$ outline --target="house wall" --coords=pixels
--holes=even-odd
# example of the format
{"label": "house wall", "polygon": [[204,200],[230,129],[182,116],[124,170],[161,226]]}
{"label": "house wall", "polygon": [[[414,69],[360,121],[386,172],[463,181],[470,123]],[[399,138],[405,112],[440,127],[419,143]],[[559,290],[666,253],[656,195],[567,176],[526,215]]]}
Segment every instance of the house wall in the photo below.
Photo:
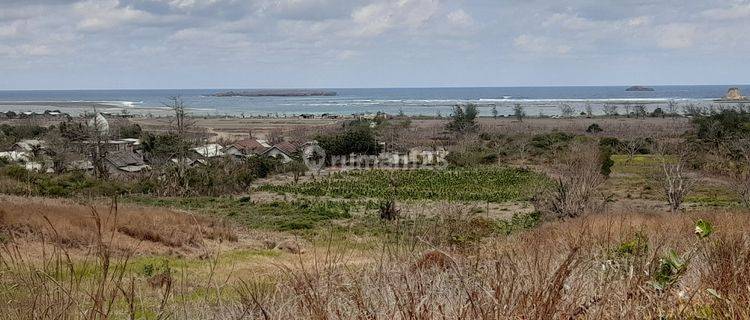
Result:
{"label": "house wall", "polygon": [[267,156],[281,159],[283,163],[287,163],[291,161],[291,158],[279,150],[275,148],[266,153]]}

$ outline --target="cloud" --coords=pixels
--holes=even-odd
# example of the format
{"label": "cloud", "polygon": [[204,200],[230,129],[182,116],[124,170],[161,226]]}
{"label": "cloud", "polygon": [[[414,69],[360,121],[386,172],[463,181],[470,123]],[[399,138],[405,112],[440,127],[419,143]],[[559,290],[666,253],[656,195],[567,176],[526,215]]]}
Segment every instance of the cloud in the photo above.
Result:
{"label": "cloud", "polygon": [[377,36],[397,27],[404,27],[408,29],[417,29],[421,27],[438,12],[440,5],[437,0],[392,0],[367,5],[357,9],[350,15],[356,27],[354,31],[355,34],[366,37]]}
{"label": "cloud", "polygon": [[681,24],[676,23],[672,24],[669,24],[662,26],[657,38],[657,45],[662,48],[669,49],[680,49],[689,48],[693,46],[697,36],[696,27],[689,24]]}
{"label": "cloud", "polygon": [[526,34],[522,34],[515,38],[513,42],[516,47],[524,51],[541,54],[559,54],[564,55],[570,52],[572,48],[571,46],[563,44],[557,44],[549,38],[530,35]]}
{"label": "cloud", "polygon": [[714,20],[739,19],[745,19],[750,18],[750,3],[745,2],[740,4],[735,4],[729,7],[721,8],[715,8],[706,10],[701,13],[701,15],[707,18]]}
{"label": "cloud", "polygon": [[474,25],[474,21],[471,15],[462,9],[458,9],[447,14],[447,18],[450,23],[456,26],[462,27],[467,28],[465,27],[470,27]]}
{"label": "cloud", "polygon": [[147,23],[156,20],[154,16],[146,12],[131,8],[130,6],[120,7],[118,0],[88,0],[90,1],[80,2],[75,4],[73,9],[81,18],[77,25],[80,30],[87,31],[100,31],[116,27],[125,24]]}

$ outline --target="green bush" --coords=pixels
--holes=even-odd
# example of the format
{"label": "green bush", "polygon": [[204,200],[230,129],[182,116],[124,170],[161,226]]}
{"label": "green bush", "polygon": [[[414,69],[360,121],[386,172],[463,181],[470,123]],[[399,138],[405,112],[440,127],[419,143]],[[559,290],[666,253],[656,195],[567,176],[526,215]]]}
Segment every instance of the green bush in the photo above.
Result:
{"label": "green bush", "polygon": [[603,129],[596,123],[592,123],[586,130],[586,132],[591,133],[598,133],[603,131]]}
{"label": "green bush", "polygon": [[380,150],[380,146],[376,139],[374,132],[369,126],[361,125],[347,127],[342,133],[324,135],[320,135],[315,138],[319,143],[319,146],[324,149],[327,155],[366,154],[371,155],[378,154]]}
{"label": "green bush", "polygon": [[552,132],[554,133],[541,134],[533,136],[530,143],[533,148],[538,152],[558,150],[565,148],[570,141],[575,137],[574,135],[562,132]]}

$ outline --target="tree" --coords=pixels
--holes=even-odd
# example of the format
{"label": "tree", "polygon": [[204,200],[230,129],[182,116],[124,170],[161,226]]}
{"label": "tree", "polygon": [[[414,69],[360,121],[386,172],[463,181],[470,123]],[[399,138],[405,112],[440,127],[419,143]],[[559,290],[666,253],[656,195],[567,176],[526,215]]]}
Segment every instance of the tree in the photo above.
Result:
{"label": "tree", "polygon": [[737,159],[737,164],[733,171],[728,176],[730,182],[730,186],[740,197],[742,204],[746,207],[750,207],[750,133],[741,137],[739,137],[730,142],[731,157]]}
{"label": "tree", "polygon": [[667,104],[667,112],[670,117],[674,117],[677,116],[678,104],[677,102],[673,100],[669,100]]}
{"label": "tree", "polygon": [[521,104],[515,104],[513,109],[514,111],[514,116],[520,121],[518,122],[522,122],[526,115],[524,108]]}
{"label": "tree", "polygon": [[171,131],[175,136],[177,145],[175,149],[176,152],[175,157],[177,161],[177,177],[179,185],[183,187],[185,191],[189,189],[189,180],[186,175],[188,167],[188,152],[190,144],[188,135],[195,122],[190,119],[185,103],[179,96],[169,97],[169,101],[163,105],[174,112],[174,117],[171,121]]}
{"label": "tree", "polygon": [[561,115],[564,117],[569,118],[571,118],[572,117],[575,111],[574,107],[568,104],[564,104],[560,106]]}
{"label": "tree", "polygon": [[634,107],[634,111],[636,118],[640,118],[638,117],[645,118],[647,115],[646,105],[637,105],[635,106]]}
{"label": "tree", "polygon": [[93,117],[88,121],[87,126],[83,128],[84,140],[85,140],[84,145],[88,148],[87,153],[94,170],[94,173],[97,178],[107,178],[109,172],[106,166],[105,161],[108,153],[109,145],[109,125],[106,119],[94,109]]}
{"label": "tree", "polygon": [[617,116],[618,114],[618,107],[615,105],[606,104],[603,107],[604,114],[611,117]]}
{"label": "tree", "polygon": [[586,214],[602,211],[606,203],[606,198],[598,202],[596,196],[607,177],[601,173],[609,169],[609,163],[597,157],[610,156],[608,152],[602,152],[596,145],[576,143],[571,146],[568,152],[559,157],[556,167],[558,178],[551,187],[546,188],[536,195],[533,200],[535,209],[547,217],[559,219],[573,218]]}
{"label": "tree", "polygon": [[462,107],[463,106],[458,105],[454,107],[454,111],[451,117],[451,121],[447,124],[447,129],[456,132],[463,133],[473,131],[477,129],[476,118],[478,115],[478,110],[476,104],[468,104]]}
{"label": "tree", "polygon": [[671,211],[675,213],[681,208],[682,204],[687,196],[692,191],[698,180],[696,176],[688,171],[688,161],[693,155],[691,151],[687,145],[683,143],[663,143],[657,146],[658,158],[661,169],[658,179],[661,184],[669,205]]}
{"label": "tree", "polygon": [[637,154],[642,153],[648,147],[649,143],[648,139],[640,137],[636,137],[631,139],[620,142],[618,148],[619,151],[627,155],[626,163],[631,161],[635,156]]}

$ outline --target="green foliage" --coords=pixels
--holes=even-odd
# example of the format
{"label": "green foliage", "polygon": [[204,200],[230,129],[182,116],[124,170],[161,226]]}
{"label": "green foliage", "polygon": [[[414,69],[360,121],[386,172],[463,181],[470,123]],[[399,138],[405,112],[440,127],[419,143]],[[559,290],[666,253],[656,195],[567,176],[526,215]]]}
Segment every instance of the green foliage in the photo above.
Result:
{"label": "green foliage", "polygon": [[706,238],[712,234],[713,233],[713,229],[712,225],[709,221],[701,219],[696,222],[695,233],[700,239]]}
{"label": "green foliage", "polygon": [[711,114],[707,116],[698,116],[693,119],[693,124],[695,128],[695,132],[698,139],[715,142],[724,141],[738,136],[750,134],[750,113],[743,110],[732,110],[728,109],[720,112]]}
{"label": "green foliage", "polygon": [[332,220],[345,219],[351,219],[352,205],[345,202],[328,202],[303,200],[297,201],[275,201],[267,203],[255,203],[242,199],[223,197],[160,198],[144,197],[132,197],[125,200],[146,205],[169,207],[194,211],[215,216],[225,217],[243,224],[251,228],[281,231],[307,230],[314,229]]}
{"label": "green foliage", "polygon": [[509,168],[481,167],[472,169],[395,171],[386,173],[380,170],[375,170],[347,173],[336,173],[324,179],[297,184],[261,186],[260,190],[282,193],[294,193],[315,196],[327,196],[343,198],[371,198],[384,199],[390,197],[392,192],[392,178],[398,186],[396,199],[425,199],[438,200],[503,202],[529,199],[538,185],[547,181],[543,176],[526,170]]}
{"label": "green foliage", "polygon": [[0,136],[4,136],[14,141],[18,141],[20,140],[40,137],[45,134],[49,130],[45,127],[34,125],[16,125],[2,124],[0,127]]}
{"label": "green foliage", "polygon": [[602,147],[607,147],[611,149],[612,150],[616,150],[620,147],[622,142],[617,138],[613,137],[601,137],[599,141],[599,146]]}
{"label": "green foliage", "polygon": [[664,112],[662,108],[657,108],[649,115],[652,117],[665,117],[666,113]]}
{"label": "green foliage", "polygon": [[603,129],[596,123],[594,123],[587,127],[586,132],[591,133],[598,133],[603,131]]}
{"label": "green foliage", "polygon": [[121,138],[139,138],[142,134],[142,129],[139,124],[133,123],[134,124],[129,124],[121,126],[118,131],[118,136]]}
{"label": "green foliage", "polygon": [[554,133],[540,134],[536,135],[532,137],[530,145],[538,152],[545,152],[549,151],[560,150],[566,147],[569,142],[575,137],[574,135],[562,132],[552,132]]}
{"label": "green foliage", "polygon": [[27,181],[31,175],[31,173],[21,166],[16,164],[8,165],[8,166],[4,167],[2,173],[7,176],[16,180],[21,181]]}
{"label": "green foliage", "polygon": [[141,137],[143,151],[146,152],[150,159],[155,160],[166,161],[172,158],[174,158],[181,154],[187,154],[190,148],[190,144],[176,134],[172,133],[160,134],[156,135],[151,133],[143,133]]}
{"label": "green foliage", "polygon": [[359,154],[370,154],[368,155],[378,154],[380,150],[380,146],[377,141],[374,132],[369,126],[363,125],[357,125],[353,126],[349,126],[341,133],[325,135],[320,135],[315,138],[319,143],[319,146],[325,150],[327,155],[347,155],[352,153]]}
{"label": "green foliage", "polygon": [[469,167],[481,165],[495,164],[498,160],[498,154],[490,150],[482,148],[471,148],[473,149],[462,151],[455,151],[448,154],[445,160],[451,165],[457,167]]}
{"label": "green foliage", "polygon": [[637,232],[631,240],[623,242],[615,249],[615,253],[620,256],[639,256],[645,254],[648,250],[648,240],[646,236],[641,232]]}
{"label": "green foliage", "polygon": [[663,290],[674,284],[685,271],[687,267],[686,263],[674,250],[670,250],[667,255],[661,258],[657,269],[654,274],[654,280],[653,285],[658,290]]}
{"label": "green foliage", "polygon": [[477,129],[476,118],[478,115],[478,110],[476,104],[468,104],[465,106],[459,106],[461,105],[454,106],[454,110],[451,116],[451,120],[448,124],[446,128],[451,131],[456,132],[463,133],[473,131]]}
{"label": "green foliage", "polygon": [[526,230],[531,229],[539,225],[541,221],[541,214],[537,212],[526,214],[522,214],[514,213],[510,221],[503,220],[499,221],[497,227],[500,233],[508,235],[514,232]]}
{"label": "green foliage", "polygon": [[600,170],[601,174],[607,177],[609,176],[615,163],[612,159],[613,152],[611,148],[607,146],[600,146],[599,151],[599,159],[601,163]]}

